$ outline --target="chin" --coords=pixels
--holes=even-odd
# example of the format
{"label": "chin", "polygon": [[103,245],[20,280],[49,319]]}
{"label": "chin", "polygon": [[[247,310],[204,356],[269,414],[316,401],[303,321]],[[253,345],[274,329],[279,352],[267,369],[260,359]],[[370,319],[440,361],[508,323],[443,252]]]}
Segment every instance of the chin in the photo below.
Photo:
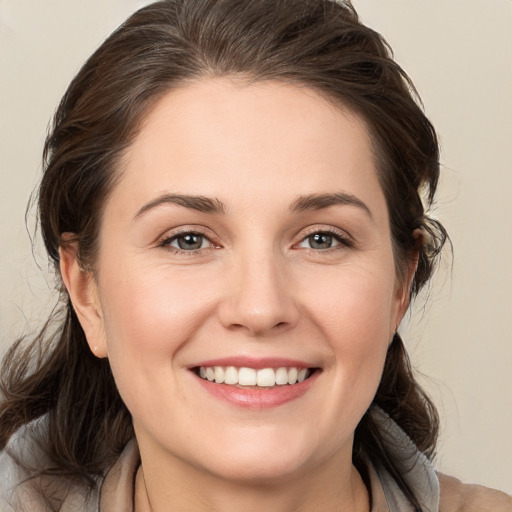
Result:
{"label": "chin", "polygon": [[235,483],[239,485],[265,485],[282,483],[286,481],[296,479],[299,474],[304,471],[308,465],[304,463],[305,461],[297,459],[291,461],[289,456],[285,458],[274,456],[271,460],[263,454],[259,456],[245,457],[234,460],[228,459],[219,464],[210,465],[205,468],[209,473],[223,480]]}
{"label": "chin", "polygon": [[271,429],[257,429],[261,432],[253,432],[251,436],[246,433],[242,436],[228,435],[229,439],[227,444],[220,443],[215,447],[204,448],[201,464],[206,471],[211,474],[228,481],[249,484],[267,484],[280,482],[295,478],[302,472],[313,466],[316,457],[314,445],[310,436],[295,437]]}

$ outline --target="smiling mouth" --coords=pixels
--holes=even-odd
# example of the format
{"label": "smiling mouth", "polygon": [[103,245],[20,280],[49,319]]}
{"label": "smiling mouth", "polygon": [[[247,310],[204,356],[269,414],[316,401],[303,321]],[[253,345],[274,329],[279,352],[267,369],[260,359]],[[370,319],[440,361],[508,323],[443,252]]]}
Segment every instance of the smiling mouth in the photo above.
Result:
{"label": "smiling mouth", "polygon": [[291,386],[305,381],[318,369],[314,368],[286,367],[257,369],[246,367],[222,366],[201,366],[193,369],[194,373],[203,379],[218,384],[223,384],[236,387],[263,388],[273,388],[277,386]]}

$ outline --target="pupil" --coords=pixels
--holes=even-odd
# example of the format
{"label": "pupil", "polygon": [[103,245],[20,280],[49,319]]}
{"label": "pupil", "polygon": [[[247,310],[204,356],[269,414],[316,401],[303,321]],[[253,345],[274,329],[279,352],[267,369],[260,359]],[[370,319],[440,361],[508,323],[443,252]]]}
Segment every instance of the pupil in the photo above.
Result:
{"label": "pupil", "polygon": [[310,237],[310,247],[317,249],[326,249],[332,247],[332,236],[322,233],[318,233]]}
{"label": "pupil", "polygon": [[178,238],[178,245],[181,249],[188,250],[192,250],[201,248],[202,242],[202,236],[194,234],[188,234]]}

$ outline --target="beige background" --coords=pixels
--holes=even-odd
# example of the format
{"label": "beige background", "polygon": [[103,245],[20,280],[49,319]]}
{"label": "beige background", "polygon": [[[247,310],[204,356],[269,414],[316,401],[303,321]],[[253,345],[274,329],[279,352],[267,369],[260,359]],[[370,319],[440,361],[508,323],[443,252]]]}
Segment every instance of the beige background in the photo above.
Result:
{"label": "beige background", "polygon": [[[456,248],[453,272],[448,257],[425,309],[422,301],[403,327],[415,367],[428,377],[421,378],[441,409],[443,430],[437,466],[464,479],[512,491],[512,272],[510,262],[512,251],[512,99],[512,0],[353,0],[364,21],[386,36],[400,62],[413,78],[423,98],[427,113],[439,130],[443,149],[444,176],[436,215],[445,222]],[[24,220],[26,200],[37,182],[40,170],[40,155],[47,123],[70,79],[93,49],[131,12],[149,2],[132,0],[0,0],[0,349],[5,349],[15,336],[36,327],[49,308],[52,285],[34,261]],[[44,271],[48,266],[40,250],[36,249],[35,259]],[[35,222],[30,217],[29,225],[32,230]]]}

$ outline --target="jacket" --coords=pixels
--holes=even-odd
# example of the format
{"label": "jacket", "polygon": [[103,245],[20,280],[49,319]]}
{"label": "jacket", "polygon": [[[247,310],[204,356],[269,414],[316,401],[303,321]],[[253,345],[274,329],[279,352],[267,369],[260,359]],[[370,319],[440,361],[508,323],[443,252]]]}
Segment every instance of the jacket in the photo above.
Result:
{"label": "jacket", "polygon": [[[48,512],[60,506],[61,512],[133,512],[133,501],[135,477],[140,461],[136,439],[129,442],[117,460],[102,478],[98,479],[96,488],[89,492],[80,484],[53,477],[50,482],[51,504],[47,503],[30,481],[25,481],[27,474],[15,461],[20,458],[28,465],[37,466],[44,458],[43,451],[36,442],[38,432],[45,424],[44,417],[24,427],[13,436],[5,449],[0,454],[0,512]],[[415,491],[425,512],[512,512],[512,497],[501,492],[481,486],[464,484],[457,479],[436,472],[430,461],[420,452],[393,420],[377,407],[371,411],[385,436],[385,440],[400,452],[398,457],[404,465],[402,469],[408,483]],[[367,461],[370,482],[372,503],[371,512],[414,512],[405,497],[389,473],[377,464]]]}

